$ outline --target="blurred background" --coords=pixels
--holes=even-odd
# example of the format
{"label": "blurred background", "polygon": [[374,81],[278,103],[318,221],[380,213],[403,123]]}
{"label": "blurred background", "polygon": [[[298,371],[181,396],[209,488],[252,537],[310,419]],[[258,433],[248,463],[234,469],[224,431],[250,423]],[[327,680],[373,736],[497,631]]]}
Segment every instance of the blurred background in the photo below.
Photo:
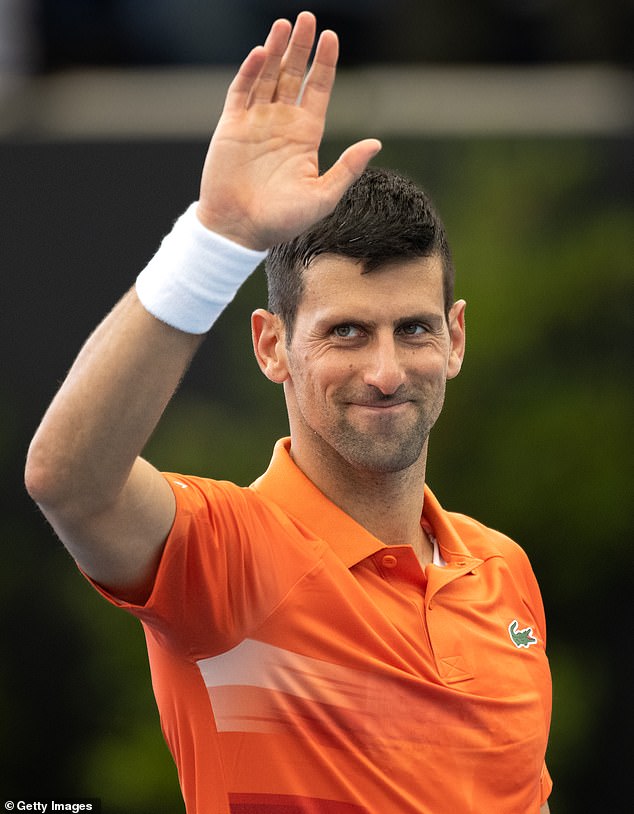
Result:
{"label": "blurred background", "polygon": [[[549,649],[554,681],[554,715],[548,761],[554,780],[552,814],[628,811],[631,785],[623,752],[630,746],[633,667],[631,635],[632,525],[632,327],[633,185],[632,0],[346,0],[314,0],[321,27],[334,27],[342,39],[341,68],[321,158],[325,167],[355,138],[377,135],[385,144],[377,162],[406,172],[430,191],[446,221],[458,270],[457,295],[468,300],[469,348],[463,374],[449,385],[446,409],[432,437],[429,481],[445,507],[468,513],[514,537],[528,551],[540,582],[549,621]],[[174,770],[162,738],[151,689],[142,633],[136,622],[106,605],[85,583],[22,489],[22,467],[29,438],[84,339],[134,279],[178,214],[196,197],[201,163],[232,72],[277,15],[293,17],[304,3],[233,0],[0,0],[0,332],[3,358],[0,385],[1,558],[0,787],[6,799],[49,795],[102,797],[104,814],[165,814],[183,811]],[[217,324],[146,451],[161,468],[226,478],[247,484],[264,469],[274,440],[287,431],[281,392],[260,376],[250,350],[248,314],[266,300],[261,271],[248,282]],[[220,350],[221,368],[211,366],[210,341]]]}

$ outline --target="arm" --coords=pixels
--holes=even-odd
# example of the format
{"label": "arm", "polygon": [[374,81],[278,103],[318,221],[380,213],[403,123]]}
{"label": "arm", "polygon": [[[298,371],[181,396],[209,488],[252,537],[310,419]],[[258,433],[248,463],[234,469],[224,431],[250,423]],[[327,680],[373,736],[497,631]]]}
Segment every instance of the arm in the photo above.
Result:
{"label": "arm", "polygon": [[540,808],[540,814],[550,814],[550,811],[548,802],[545,802]]}
{"label": "arm", "polygon": [[[128,600],[141,601],[148,595],[175,510],[173,494],[161,475],[139,455],[203,338],[172,328],[149,315],[132,289],[89,338],[44,417],[29,449],[25,476],[27,488],[80,566],[94,579]],[[263,46],[256,47],[246,58],[229,89],[223,113],[211,141],[202,176],[197,215],[204,226],[248,248],[265,249],[302,231],[328,212],[381,146],[374,140],[361,141],[348,149],[326,174],[318,176],[317,156],[337,61],[337,39],[333,32],[322,33],[300,102],[298,98],[315,31],[314,16],[302,12],[293,30],[287,21],[277,20]]]}

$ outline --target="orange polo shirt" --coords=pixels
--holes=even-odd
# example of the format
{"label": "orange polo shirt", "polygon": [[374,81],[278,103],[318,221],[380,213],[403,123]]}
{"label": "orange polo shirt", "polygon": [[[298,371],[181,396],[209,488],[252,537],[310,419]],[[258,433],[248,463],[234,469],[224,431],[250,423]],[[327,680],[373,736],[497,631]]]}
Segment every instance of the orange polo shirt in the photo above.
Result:
{"label": "orange polo shirt", "polygon": [[523,551],[509,539],[467,517],[445,512],[426,488],[424,510],[446,564],[422,569],[410,546],[386,546],[328,500],[292,463],[285,440],[277,443],[269,470],[249,488],[202,478],[166,475],[176,495],[177,512],[150,598],[142,608],[108,598],[141,618],[145,630],[155,694],[165,737],[176,762],[188,814],[536,814],[552,787],[544,762],[550,718],[551,693],[542,602],[532,570]]}

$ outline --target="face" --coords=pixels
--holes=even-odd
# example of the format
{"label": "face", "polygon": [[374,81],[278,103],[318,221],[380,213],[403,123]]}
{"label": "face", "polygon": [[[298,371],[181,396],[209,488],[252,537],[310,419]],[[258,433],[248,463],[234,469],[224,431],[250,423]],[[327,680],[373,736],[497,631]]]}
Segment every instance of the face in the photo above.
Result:
{"label": "face", "polygon": [[446,380],[458,374],[464,349],[464,302],[455,303],[447,320],[444,309],[441,259],[434,257],[396,262],[366,275],[358,261],[338,255],[321,255],[305,272],[305,291],[299,307],[289,347],[283,341],[283,328],[260,330],[260,337],[269,340],[256,342],[256,353],[267,376],[284,384],[294,451],[370,472],[399,472],[415,464],[424,455],[427,438],[443,406]]}

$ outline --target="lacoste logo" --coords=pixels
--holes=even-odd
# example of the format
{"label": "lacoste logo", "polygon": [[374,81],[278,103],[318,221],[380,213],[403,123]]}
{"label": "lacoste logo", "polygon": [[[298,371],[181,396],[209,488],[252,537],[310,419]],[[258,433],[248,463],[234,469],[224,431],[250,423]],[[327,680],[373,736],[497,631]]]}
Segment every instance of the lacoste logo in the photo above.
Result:
{"label": "lacoste logo", "polygon": [[513,620],[509,625],[508,630],[511,639],[514,645],[518,648],[527,648],[537,643],[537,639],[533,635],[532,627],[528,627],[518,631],[518,624],[517,620]]}

